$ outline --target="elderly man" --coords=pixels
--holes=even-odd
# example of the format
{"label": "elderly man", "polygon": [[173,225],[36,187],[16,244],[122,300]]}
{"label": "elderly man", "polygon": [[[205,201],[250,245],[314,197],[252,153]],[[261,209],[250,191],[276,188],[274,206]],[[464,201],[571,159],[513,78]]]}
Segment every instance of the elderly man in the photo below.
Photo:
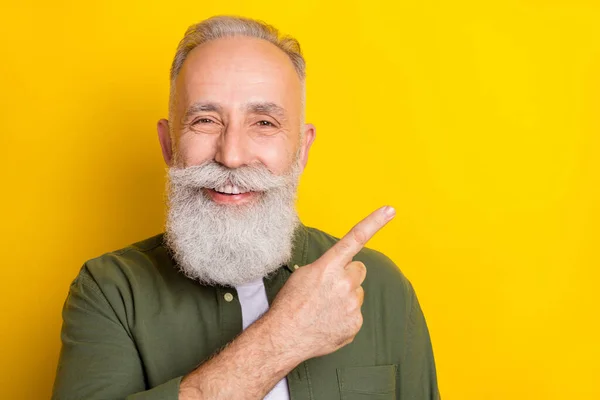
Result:
{"label": "elderly man", "polygon": [[375,211],[340,240],[300,223],[294,208],[298,180],[315,137],[315,126],[303,123],[305,66],[297,40],[280,36],[276,29],[257,21],[231,17],[214,17],[189,28],[179,46],[172,65],[169,119],[158,121],[158,134],[164,158],[169,168],[169,197],[166,233],[87,261],[72,284],[63,309],[62,347],[53,394],[54,399],[304,399],[439,399],[433,354],[427,327],[412,286],[393,263],[382,254],[362,246],[395,215],[390,206]]}

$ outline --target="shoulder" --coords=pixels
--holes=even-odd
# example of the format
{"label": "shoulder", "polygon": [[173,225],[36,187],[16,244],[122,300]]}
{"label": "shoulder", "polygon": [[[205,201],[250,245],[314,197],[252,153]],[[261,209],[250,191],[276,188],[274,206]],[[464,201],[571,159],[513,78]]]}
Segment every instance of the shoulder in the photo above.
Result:
{"label": "shoulder", "polygon": [[108,252],[85,262],[73,284],[79,283],[97,286],[104,291],[113,287],[130,288],[134,285],[146,284],[150,281],[155,281],[171,274],[178,274],[163,241],[163,234],[161,233],[113,251]]}
{"label": "shoulder", "polygon": [[[367,269],[367,277],[363,286],[366,286],[383,291],[388,291],[402,297],[410,297],[414,294],[412,286],[399,267],[387,256],[381,252],[367,247],[364,247],[353,259],[356,261],[360,261],[364,263]],[[307,227],[308,237],[308,262],[312,262],[317,259],[337,242],[340,239],[316,228]]]}

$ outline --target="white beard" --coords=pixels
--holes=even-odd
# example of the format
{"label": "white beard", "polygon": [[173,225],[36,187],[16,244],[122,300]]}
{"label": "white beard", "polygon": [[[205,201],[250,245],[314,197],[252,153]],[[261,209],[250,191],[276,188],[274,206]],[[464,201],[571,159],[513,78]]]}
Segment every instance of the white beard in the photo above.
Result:
{"label": "white beard", "polygon": [[[181,270],[188,277],[209,285],[237,286],[266,277],[291,259],[294,230],[300,224],[295,208],[296,191],[301,170],[297,159],[288,174],[280,176],[274,175],[263,165],[242,167],[235,169],[230,169],[215,162],[210,162],[197,166],[169,169],[168,208],[166,227],[166,242]],[[213,189],[229,182],[245,190],[263,192],[248,205],[218,205],[205,194],[203,188]]]}

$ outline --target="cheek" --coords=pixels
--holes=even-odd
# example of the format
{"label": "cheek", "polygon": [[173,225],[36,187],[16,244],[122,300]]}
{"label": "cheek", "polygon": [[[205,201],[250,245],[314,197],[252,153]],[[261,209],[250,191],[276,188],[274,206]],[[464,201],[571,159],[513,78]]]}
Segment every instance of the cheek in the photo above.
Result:
{"label": "cheek", "polygon": [[178,146],[178,152],[177,154],[178,162],[184,166],[199,165],[207,161],[214,159],[217,143],[218,135],[198,135],[190,134],[181,136]]}
{"label": "cheek", "polygon": [[273,140],[271,141],[267,140],[266,143],[257,143],[255,153],[259,161],[267,167],[271,171],[276,174],[280,175],[287,172],[293,160],[295,152],[295,147],[289,141],[283,140]]}

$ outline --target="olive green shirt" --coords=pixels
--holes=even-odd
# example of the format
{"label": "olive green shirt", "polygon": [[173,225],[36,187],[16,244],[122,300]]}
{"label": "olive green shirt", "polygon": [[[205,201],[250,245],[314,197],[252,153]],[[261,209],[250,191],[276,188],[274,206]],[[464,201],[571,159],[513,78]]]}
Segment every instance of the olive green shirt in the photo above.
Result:
{"label": "olive green shirt", "polygon": [[[73,282],[63,308],[62,346],[52,398],[58,400],[134,399],[139,400],[176,400],[181,379],[242,332],[242,313],[236,290],[230,287],[207,286],[185,277],[179,270],[164,244],[162,234],[91,260],[84,265]],[[432,400],[439,398],[433,353],[426,323],[412,286],[390,259],[375,250],[364,249],[353,259],[364,262],[368,271],[364,284],[363,325],[353,342],[330,354],[302,362],[286,376],[291,400],[372,399]],[[306,265],[317,259],[338,240],[316,229],[301,226],[296,230],[292,260],[264,280],[267,296],[270,304],[294,270],[293,265]]]}

